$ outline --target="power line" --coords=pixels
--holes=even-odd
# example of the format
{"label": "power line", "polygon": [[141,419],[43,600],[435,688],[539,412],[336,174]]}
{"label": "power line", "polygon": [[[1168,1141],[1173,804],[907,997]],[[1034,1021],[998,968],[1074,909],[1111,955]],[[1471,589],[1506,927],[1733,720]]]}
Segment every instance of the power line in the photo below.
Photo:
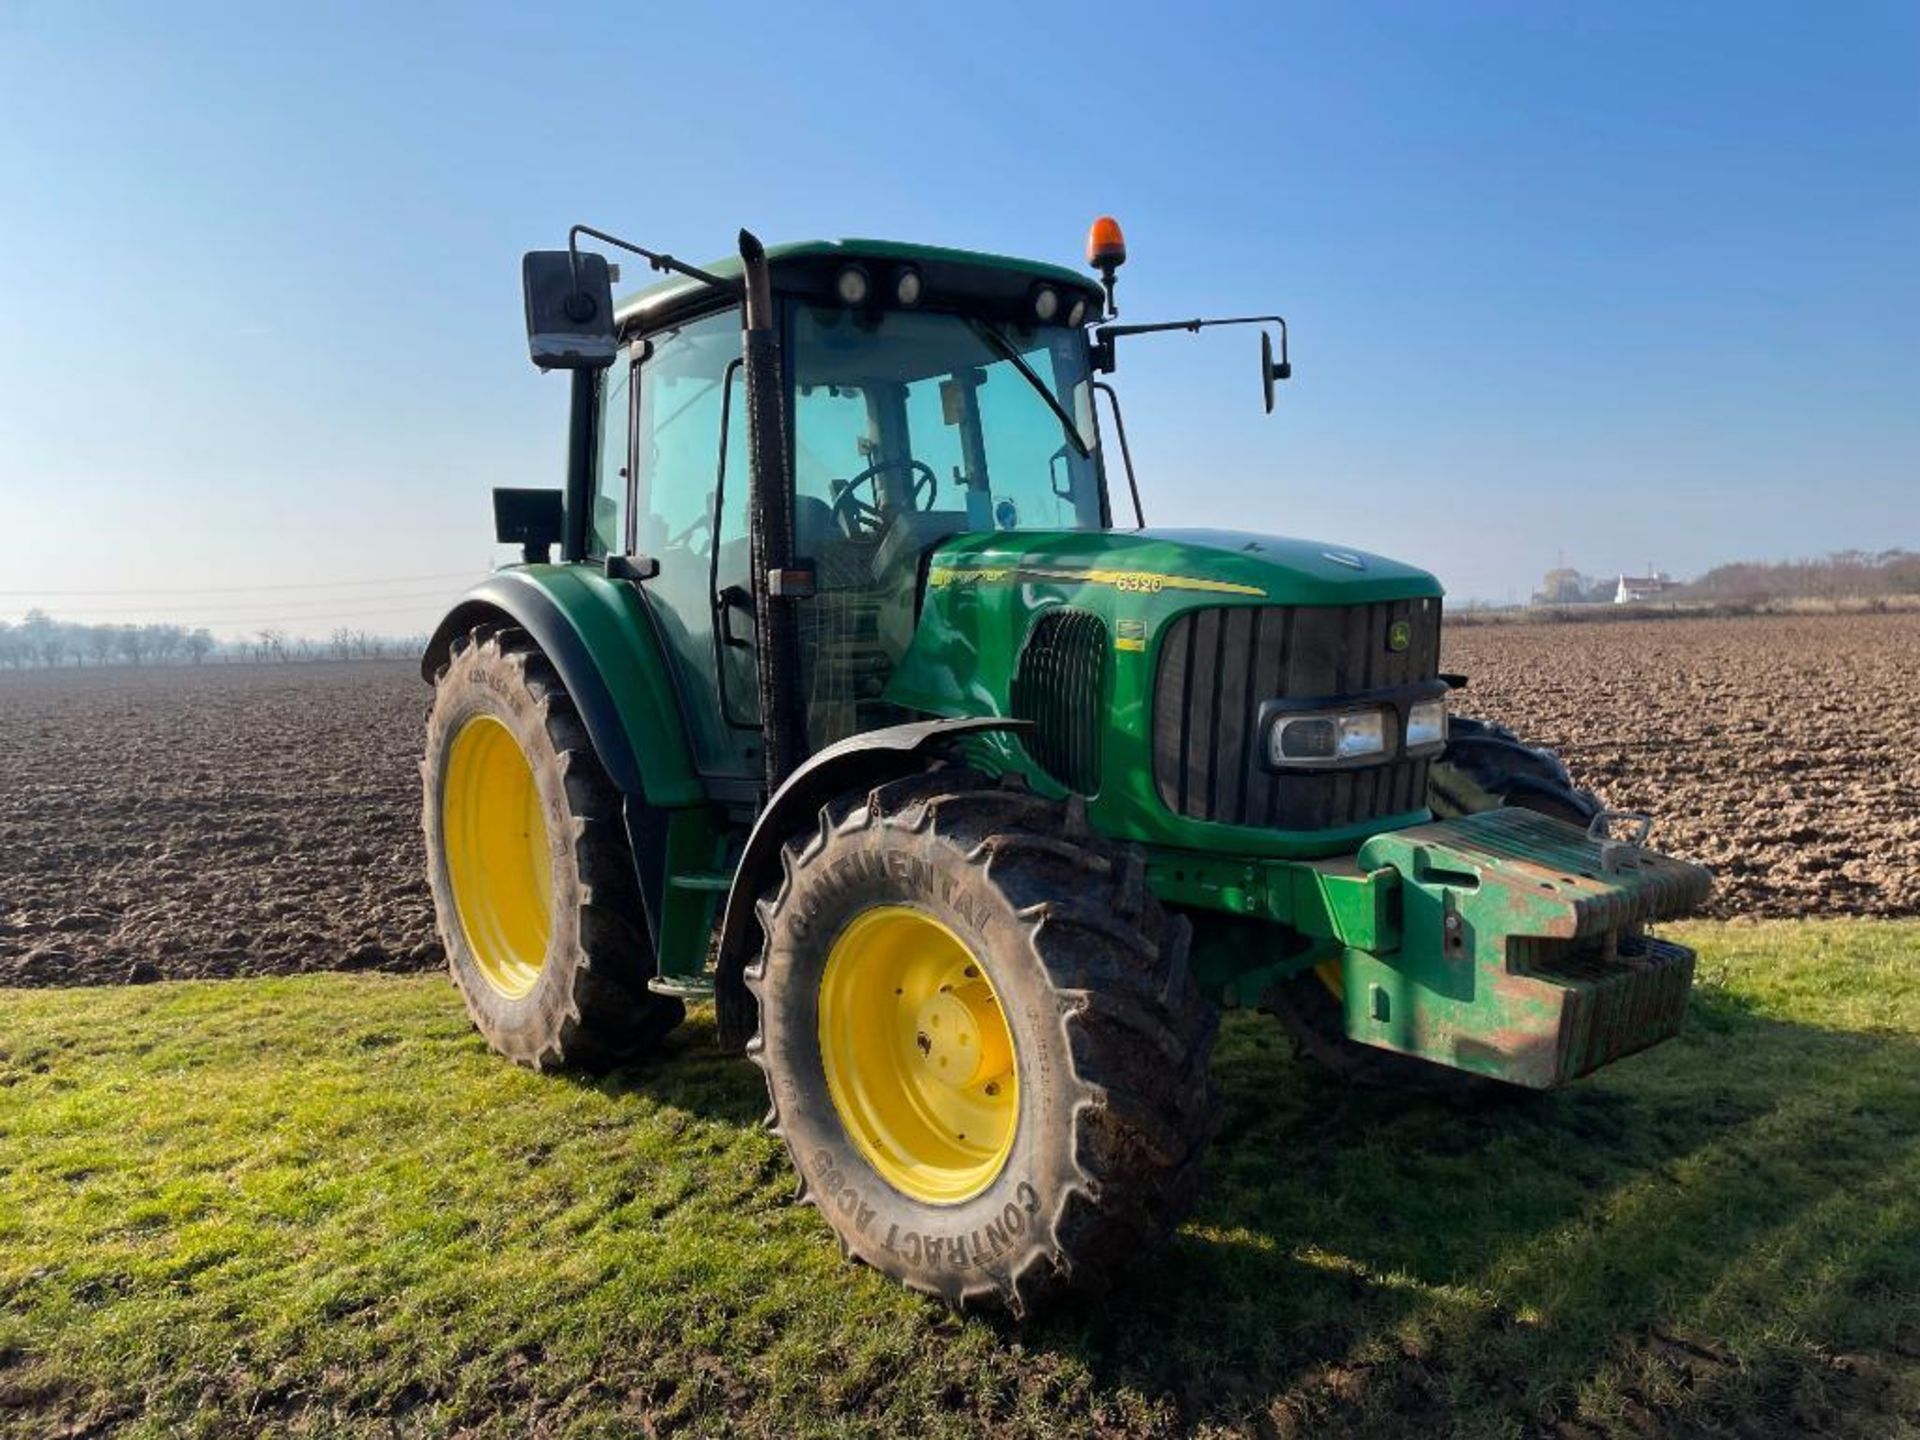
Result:
{"label": "power line", "polygon": [[[95,608],[47,610],[50,619],[88,618],[134,620],[177,614],[200,615],[204,619],[217,620],[220,614],[204,615],[207,611],[232,613],[235,601],[185,602],[156,601]],[[354,604],[370,600],[409,600],[421,602],[451,598],[446,587],[424,590],[342,596],[332,599],[294,600],[261,603],[271,604],[276,611],[287,611],[289,619],[305,614],[324,614],[338,604]]]}
{"label": "power line", "polygon": [[479,566],[460,571],[428,575],[301,582],[244,586],[176,587],[47,590],[25,589],[0,589],[0,597],[46,597],[50,598],[120,596],[226,594],[250,594],[263,592],[406,584],[469,578],[481,572]]}
{"label": "power line", "polygon": [[[416,607],[389,607],[381,609],[339,612],[327,616],[266,618],[246,621],[204,621],[206,627],[242,631],[255,630],[306,618],[332,621],[417,612]],[[427,625],[422,633],[433,628]]]}
{"label": "power line", "polygon": [[[424,602],[360,609],[326,611],[292,615],[278,614],[240,618],[221,616],[186,617],[176,620],[161,619],[138,622],[142,624],[177,624],[183,628],[205,628],[240,631],[290,625],[326,626],[342,620],[401,614],[418,615]],[[137,622],[104,620],[80,625],[85,630],[111,629],[121,625],[131,625]],[[50,615],[49,619],[60,624],[70,623],[68,617]]]}
{"label": "power line", "polygon": [[252,631],[274,626],[296,623],[304,620],[325,623],[343,620],[399,614],[415,614],[419,612],[414,605],[339,612],[312,616],[278,617],[270,616],[244,620],[210,620],[198,622],[201,627],[233,631]]}

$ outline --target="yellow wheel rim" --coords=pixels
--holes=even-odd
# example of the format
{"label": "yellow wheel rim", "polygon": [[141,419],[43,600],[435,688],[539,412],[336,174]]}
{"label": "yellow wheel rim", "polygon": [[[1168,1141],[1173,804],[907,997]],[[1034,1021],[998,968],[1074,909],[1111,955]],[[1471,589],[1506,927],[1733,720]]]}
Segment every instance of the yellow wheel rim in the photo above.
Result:
{"label": "yellow wheel rim", "polygon": [[819,994],[819,1036],[829,1093],[843,1125],[859,1152],[890,1186],[923,1203],[954,1204],[980,1194],[998,1175],[1012,1150],[1018,1113],[1018,1075],[1012,1036],[985,970],[950,928],[921,911],[903,906],[881,906],[860,913],[837,938],[828,956]]}
{"label": "yellow wheel rim", "polygon": [[522,997],[533,988],[544,965],[551,927],[552,879],[544,814],[532,769],[513,734],[498,719],[481,715],[465,722],[452,741],[443,789],[442,839],[455,906],[468,947],[486,983],[507,998]]}

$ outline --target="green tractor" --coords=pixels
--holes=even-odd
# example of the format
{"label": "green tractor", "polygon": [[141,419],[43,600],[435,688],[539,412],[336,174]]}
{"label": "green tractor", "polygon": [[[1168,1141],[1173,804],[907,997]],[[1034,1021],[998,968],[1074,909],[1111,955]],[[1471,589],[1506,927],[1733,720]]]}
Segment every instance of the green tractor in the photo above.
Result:
{"label": "green tractor", "polygon": [[[1280,317],[1114,324],[1120,230],[1103,218],[1088,247],[1098,280],[1048,264],[898,242],[809,242],[768,249],[743,232],[738,257],[704,270],[585,227],[523,263],[531,358],[572,374],[565,488],[495,492],[497,533],[524,555],[465,595],[433,634],[422,667],[435,690],[422,769],[431,888],[453,976],[488,1043],[531,1068],[606,1067],[655,1051],[693,1000],[714,1002],[719,1039],[760,1065],[801,1189],[852,1256],[951,1304],[997,1303],[1019,1314],[1063,1290],[1100,1285],[1173,1226],[1194,1193],[1209,1129],[1209,1060],[1219,1006],[1259,1006],[1340,1075],[1415,1090],[1557,1086],[1677,1033],[1695,958],[1648,928],[1703,901],[1708,874],[1645,848],[1646,819],[1604,812],[1552,756],[1447,708],[1462,678],[1439,673],[1442,587],[1426,572],[1341,545],[1146,525],[1109,374],[1125,337],[1229,323],[1258,327],[1265,403],[1291,371]],[[667,278],[616,305],[613,267],[581,235],[639,254]],[[1106,399],[1134,524],[1118,524],[1096,397]]]}

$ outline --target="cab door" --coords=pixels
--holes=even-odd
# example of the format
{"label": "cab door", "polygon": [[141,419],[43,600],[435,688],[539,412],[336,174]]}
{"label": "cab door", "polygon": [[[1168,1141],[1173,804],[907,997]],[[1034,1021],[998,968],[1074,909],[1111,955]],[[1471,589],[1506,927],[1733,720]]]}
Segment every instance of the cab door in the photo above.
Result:
{"label": "cab door", "polygon": [[[599,496],[625,489],[627,550],[658,561],[659,573],[638,588],[661,637],[698,769],[712,779],[756,779],[762,774],[750,606],[727,601],[749,594],[750,563],[747,525],[748,441],[738,310],[731,308],[650,334],[638,345],[629,366],[616,365],[603,383]],[[621,457],[618,434],[626,434],[626,485],[608,479]],[[597,498],[592,543],[602,544],[602,506]]]}

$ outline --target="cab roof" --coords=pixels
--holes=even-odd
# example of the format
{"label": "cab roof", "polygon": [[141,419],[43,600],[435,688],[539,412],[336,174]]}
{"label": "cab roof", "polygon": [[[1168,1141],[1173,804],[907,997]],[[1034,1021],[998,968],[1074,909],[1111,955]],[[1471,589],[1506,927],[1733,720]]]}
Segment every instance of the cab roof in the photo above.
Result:
{"label": "cab roof", "polygon": [[[836,240],[805,240],[766,247],[776,289],[798,281],[796,288],[809,289],[808,278],[853,262],[883,272],[909,266],[922,270],[929,295],[935,304],[946,276],[1017,277],[1022,287],[1042,281],[1085,294],[1097,306],[1103,295],[1094,279],[1059,265],[997,254],[887,240],[853,238]],[[674,274],[616,301],[616,322],[622,329],[649,330],[710,305],[717,287],[691,277]],[[743,271],[738,254],[699,267],[727,281],[737,279]],[[875,274],[876,283],[884,281],[884,274]]]}

